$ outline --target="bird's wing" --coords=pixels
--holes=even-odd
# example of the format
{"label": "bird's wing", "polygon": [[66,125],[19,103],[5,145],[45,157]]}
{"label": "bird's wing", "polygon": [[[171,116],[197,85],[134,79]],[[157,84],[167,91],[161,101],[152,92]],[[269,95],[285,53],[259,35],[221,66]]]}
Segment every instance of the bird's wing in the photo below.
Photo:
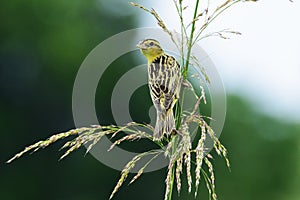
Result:
{"label": "bird's wing", "polygon": [[152,98],[152,100],[157,109],[168,110],[174,106],[174,99],[178,99],[179,91],[178,87],[180,87],[179,81],[181,80],[180,67],[179,65],[173,56],[163,55],[154,60],[153,62],[149,64],[148,72],[149,80],[150,93]]}

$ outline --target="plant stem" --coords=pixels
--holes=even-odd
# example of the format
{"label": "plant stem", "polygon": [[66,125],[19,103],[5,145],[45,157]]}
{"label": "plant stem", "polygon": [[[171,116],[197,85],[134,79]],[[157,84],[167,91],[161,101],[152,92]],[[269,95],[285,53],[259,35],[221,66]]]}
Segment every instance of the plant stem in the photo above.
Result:
{"label": "plant stem", "polygon": [[181,125],[182,112],[184,100],[185,92],[185,91],[184,89],[181,93],[181,95],[180,99],[176,104],[176,113],[175,111],[176,115],[177,122],[176,124],[176,128],[178,131]]}
{"label": "plant stem", "polygon": [[[188,50],[186,59],[186,63],[184,67],[183,65],[183,81],[185,81],[187,76],[188,69],[190,57],[191,55],[191,51],[193,44],[193,40],[195,29],[195,25],[196,21],[195,19],[197,16],[198,9],[199,3],[200,0],[197,0],[196,3],[193,18],[192,26],[189,40],[188,41]],[[179,128],[181,124],[182,110],[176,116],[177,120],[176,128],[179,129]],[[183,104],[183,100],[185,91],[183,89],[183,91],[180,98],[181,104],[181,107]],[[182,60],[184,64],[184,55],[182,55]],[[177,110],[180,103],[177,103],[176,108]],[[181,28],[185,29],[185,27],[183,27]],[[182,49],[184,48],[182,47],[181,47]],[[181,25],[183,26],[183,24]],[[182,32],[181,34],[183,34]],[[180,108],[182,109],[182,107]]]}
{"label": "plant stem", "polygon": [[174,176],[175,170],[175,166],[174,164],[171,170],[172,170],[172,179],[170,188],[170,192],[169,192],[167,200],[172,200],[172,196],[174,183]]}
{"label": "plant stem", "polygon": [[199,0],[197,0],[196,3],[194,13],[192,25],[189,41],[188,46],[188,50],[186,60],[186,62],[183,73],[183,77],[184,81],[186,79],[189,63],[191,52],[193,42],[193,38],[195,30],[195,26],[197,13],[199,4]]}

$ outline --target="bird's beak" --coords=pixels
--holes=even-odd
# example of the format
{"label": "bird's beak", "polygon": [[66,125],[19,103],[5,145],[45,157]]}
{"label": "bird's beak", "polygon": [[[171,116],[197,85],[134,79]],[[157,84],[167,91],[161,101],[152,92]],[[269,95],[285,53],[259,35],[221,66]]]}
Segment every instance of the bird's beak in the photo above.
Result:
{"label": "bird's beak", "polygon": [[143,45],[142,44],[143,41],[140,41],[136,46],[137,48],[142,49]]}

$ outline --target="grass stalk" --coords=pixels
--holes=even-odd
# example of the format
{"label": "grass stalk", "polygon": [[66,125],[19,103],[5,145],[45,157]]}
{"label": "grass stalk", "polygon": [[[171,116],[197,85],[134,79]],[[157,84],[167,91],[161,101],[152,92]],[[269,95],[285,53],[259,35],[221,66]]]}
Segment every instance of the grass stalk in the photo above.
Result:
{"label": "grass stalk", "polygon": [[[182,51],[181,59],[183,64],[185,59],[187,61],[183,67],[183,81],[185,81],[187,76],[188,68],[190,60],[191,52],[193,44],[193,38],[195,30],[196,19],[198,11],[199,3],[200,0],[196,0],[195,10],[194,11],[192,25],[190,34],[190,38],[186,41],[188,41],[188,47],[186,59],[184,56],[183,49],[184,49],[183,46],[181,47]],[[177,119],[177,123],[176,128],[179,129],[181,124],[182,112],[183,104],[184,102],[185,90],[183,90],[180,96],[180,100],[178,100],[182,103],[176,105],[176,110],[178,106],[181,105],[181,109],[180,112],[176,112],[176,114],[175,118]],[[184,32],[186,35],[186,29],[183,22],[182,15],[182,3],[180,0],[180,8],[178,9],[181,20],[181,30],[185,30]],[[177,5],[175,2],[176,7],[179,7]],[[184,44],[182,40],[182,45]],[[183,33],[180,34],[183,35]]]}
{"label": "grass stalk", "polygon": [[196,20],[195,20],[197,16],[198,8],[199,4],[199,0],[196,0],[196,3],[194,12],[192,25],[191,30],[190,37],[188,41],[188,49],[186,59],[186,63],[184,67],[183,75],[183,79],[185,80],[187,75],[188,69],[191,53],[193,42],[193,40],[195,29]]}
{"label": "grass stalk", "polygon": [[172,173],[171,181],[170,186],[170,192],[169,192],[167,200],[172,200],[173,189],[174,185],[174,182],[175,178],[174,180],[175,168],[175,163],[172,167],[171,171],[172,170],[171,174]]}

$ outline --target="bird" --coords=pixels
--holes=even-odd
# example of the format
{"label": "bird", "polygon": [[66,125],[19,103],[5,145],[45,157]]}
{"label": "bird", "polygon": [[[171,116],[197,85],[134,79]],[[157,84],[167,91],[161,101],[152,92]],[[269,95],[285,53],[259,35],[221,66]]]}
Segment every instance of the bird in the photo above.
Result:
{"label": "bird", "polygon": [[168,136],[172,131],[176,131],[174,116],[173,112],[173,108],[179,98],[180,89],[182,78],[180,66],[174,57],[166,54],[158,41],[154,39],[146,39],[141,41],[137,45],[137,47],[146,58],[148,62],[148,83],[150,94],[153,104],[157,111],[156,122],[153,134],[153,139],[158,141],[162,140],[165,134]]}

